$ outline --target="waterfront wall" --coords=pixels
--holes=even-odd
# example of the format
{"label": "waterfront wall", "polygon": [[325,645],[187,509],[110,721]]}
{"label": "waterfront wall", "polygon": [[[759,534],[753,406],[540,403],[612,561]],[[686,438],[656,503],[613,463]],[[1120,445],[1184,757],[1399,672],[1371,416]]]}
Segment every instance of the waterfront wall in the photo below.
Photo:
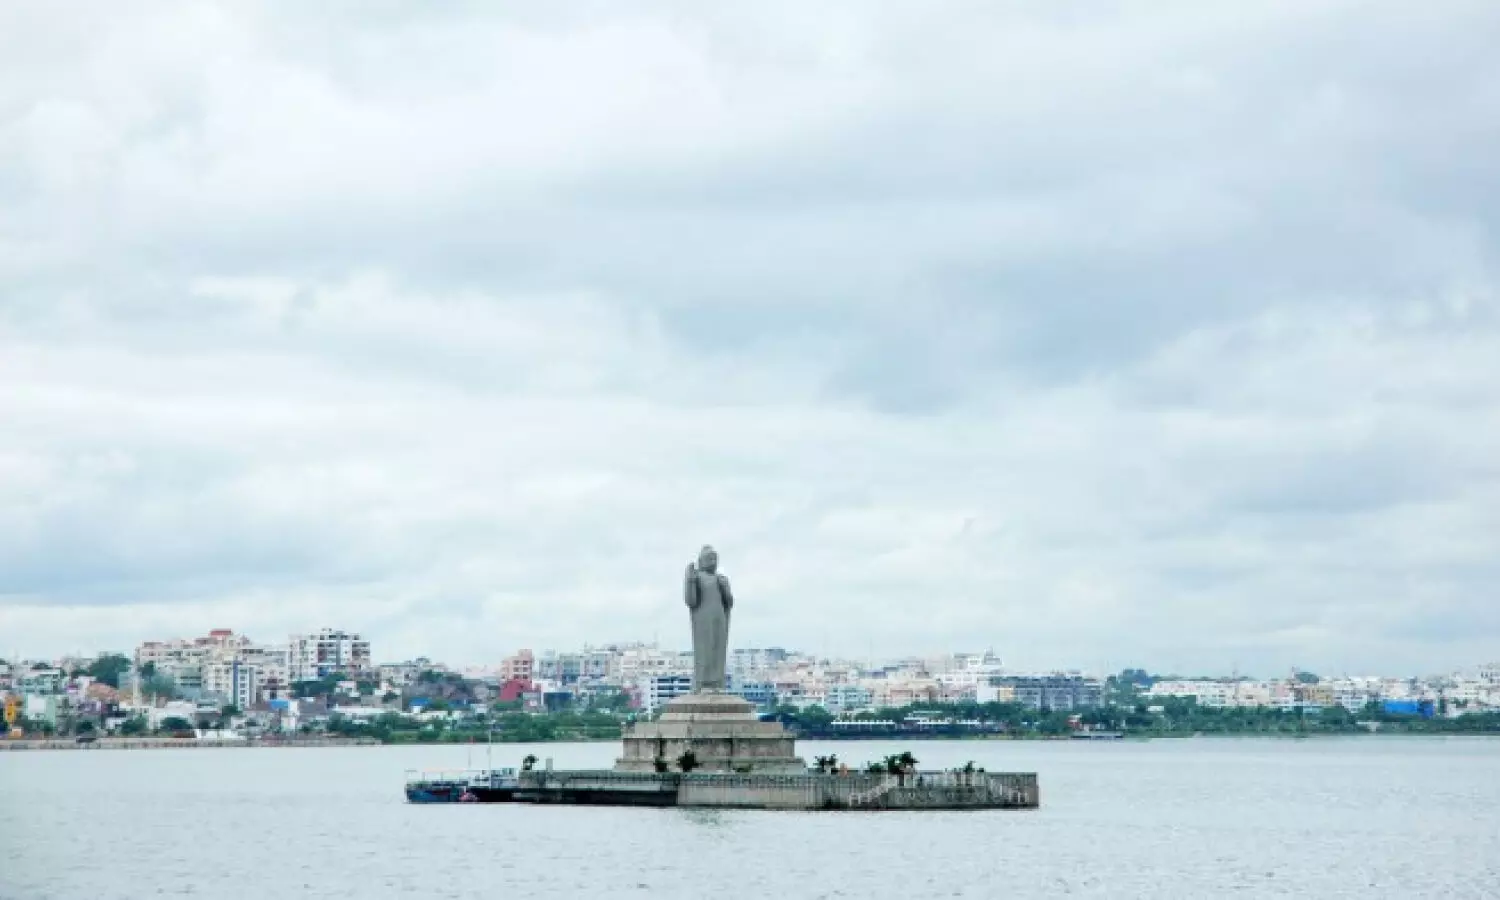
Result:
{"label": "waterfront wall", "polygon": [[898,776],[865,773],[821,774],[638,773],[597,770],[524,772],[520,777],[526,800],[537,802],[670,805],[700,807],[791,810],[1036,808],[1041,800],[1035,773],[983,773],[927,772]]}
{"label": "waterfront wall", "polygon": [[831,775],[718,775],[684,779],[679,790],[678,805],[783,809],[952,809],[986,807],[1033,808],[1039,805],[1039,791],[1034,773],[958,773],[932,772],[900,776],[867,774]]}

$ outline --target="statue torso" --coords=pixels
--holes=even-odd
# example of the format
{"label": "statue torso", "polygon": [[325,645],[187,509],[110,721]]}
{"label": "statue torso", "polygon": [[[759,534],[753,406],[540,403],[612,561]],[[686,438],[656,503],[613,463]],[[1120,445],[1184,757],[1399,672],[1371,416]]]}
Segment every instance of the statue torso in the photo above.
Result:
{"label": "statue torso", "polygon": [[707,605],[711,603],[722,607],[722,595],[720,589],[719,576],[715,573],[710,573],[698,570],[697,575],[700,605]]}

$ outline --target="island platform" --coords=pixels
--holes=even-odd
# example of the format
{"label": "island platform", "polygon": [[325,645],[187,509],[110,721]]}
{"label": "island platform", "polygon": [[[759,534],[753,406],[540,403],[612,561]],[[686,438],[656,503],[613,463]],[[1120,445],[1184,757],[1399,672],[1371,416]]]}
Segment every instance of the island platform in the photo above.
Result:
{"label": "island platform", "polygon": [[1035,809],[1040,800],[1036,774],[934,771],[896,775],[865,773],[737,773],[625,772],[609,770],[538,770],[518,772],[509,769],[466,772],[408,773],[406,796],[413,803],[504,803],[802,810],[902,810]]}
{"label": "island platform", "polygon": [[751,703],[725,690],[729,610],[735,605],[727,577],[717,571],[718,553],[706,544],[684,574],[684,595],[692,623],[694,691],[667,702],[658,718],[635,722],[624,729],[620,755],[610,770],[536,770],[531,756],[522,771],[504,770],[408,776],[405,793],[413,803],[509,803],[801,810],[856,810],[1031,809],[1040,806],[1036,773],[987,773],[970,765],[959,771],[919,772],[910,754],[888,758],[885,766],[862,772],[830,771],[827,762],[813,770],[796,754],[795,736],[777,721],[760,717]]}

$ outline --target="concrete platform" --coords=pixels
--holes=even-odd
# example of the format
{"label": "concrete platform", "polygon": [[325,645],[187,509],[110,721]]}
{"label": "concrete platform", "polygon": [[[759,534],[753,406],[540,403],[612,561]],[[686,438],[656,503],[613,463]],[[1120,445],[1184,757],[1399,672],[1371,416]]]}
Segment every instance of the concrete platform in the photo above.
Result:
{"label": "concrete platform", "polygon": [[1035,773],[991,773],[923,772],[899,776],[852,773],[844,775],[806,772],[797,775],[689,773],[628,773],[604,770],[559,770],[520,773],[518,786],[500,802],[551,804],[801,810],[933,810],[1030,809],[1039,807],[1039,790]]}
{"label": "concrete platform", "polygon": [[677,760],[690,749],[699,763],[696,771],[706,773],[772,773],[801,774],[807,771],[806,762],[795,754],[795,738],[778,722],[760,721],[750,703],[733,695],[718,693],[696,693],[677,698],[666,705],[659,720],[634,724],[624,733],[622,755],[615,764],[615,772],[655,773],[660,759],[672,770],[678,769]]}

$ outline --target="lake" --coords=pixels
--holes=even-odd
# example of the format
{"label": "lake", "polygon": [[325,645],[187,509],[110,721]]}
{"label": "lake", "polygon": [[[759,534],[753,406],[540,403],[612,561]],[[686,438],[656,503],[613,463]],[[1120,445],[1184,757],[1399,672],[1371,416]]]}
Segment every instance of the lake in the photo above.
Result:
{"label": "lake", "polygon": [[[19,900],[193,896],[212,898],[565,898],[620,897],[686,898],[1135,897],[1500,897],[1500,739],[1366,737],[1310,739],[1211,739],[1109,742],[881,741],[798,744],[804,757],[833,752],[852,765],[910,748],[926,768],[952,768],[972,759],[991,770],[1035,770],[1041,778],[1040,811],[820,813],[475,805],[414,807],[401,796],[404,769],[484,766],[487,748],[455,746],[0,753],[0,898]],[[563,768],[608,766],[619,745],[599,744],[494,745],[494,765],[514,766],[529,751]]]}

